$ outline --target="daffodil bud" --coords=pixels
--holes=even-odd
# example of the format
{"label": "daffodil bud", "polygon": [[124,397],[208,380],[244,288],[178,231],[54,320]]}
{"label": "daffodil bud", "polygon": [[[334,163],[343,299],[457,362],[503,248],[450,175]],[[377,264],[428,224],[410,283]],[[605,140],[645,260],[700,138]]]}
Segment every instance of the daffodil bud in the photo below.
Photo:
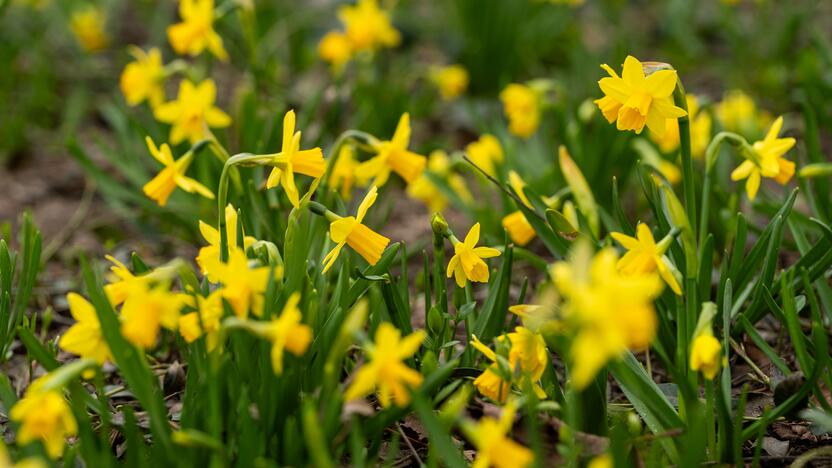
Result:
{"label": "daffodil bud", "polygon": [[799,176],[802,178],[810,178],[828,176],[832,175],[832,163],[816,163],[812,164],[809,164],[802,167],[799,172]]}
{"label": "daffodil bud", "polygon": [[429,310],[427,317],[427,324],[432,336],[437,337],[441,335],[445,328],[445,320],[442,316],[442,312],[435,306]]}
{"label": "daffodil bud", "polygon": [[431,226],[434,233],[435,234],[444,236],[448,234],[449,230],[448,224],[442,214],[437,212],[433,216],[431,220]]}

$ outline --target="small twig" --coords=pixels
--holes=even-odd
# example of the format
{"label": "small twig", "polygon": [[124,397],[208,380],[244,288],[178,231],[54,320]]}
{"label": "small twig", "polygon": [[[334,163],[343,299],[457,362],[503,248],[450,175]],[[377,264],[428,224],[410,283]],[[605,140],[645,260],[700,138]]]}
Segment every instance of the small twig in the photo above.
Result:
{"label": "small twig", "polygon": [[401,427],[401,425],[397,422],[396,424],[398,431],[403,438],[411,452],[412,452],[417,461],[420,466],[423,466],[424,464],[418,454],[418,453],[410,441],[409,437],[405,434]]}
{"label": "small twig", "polygon": [[89,178],[85,178],[85,184],[84,189],[80,203],[70,219],[66,224],[46,246],[43,251],[41,258],[41,263],[46,263],[71,236],[81,225],[87,216],[90,207],[96,190],[95,182]]}
{"label": "small twig", "polygon": [[770,386],[770,379],[747,355],[741,348],[734,339],[730,339],[730,344],[732,348],[754,371],[762,380],[765,384]]}

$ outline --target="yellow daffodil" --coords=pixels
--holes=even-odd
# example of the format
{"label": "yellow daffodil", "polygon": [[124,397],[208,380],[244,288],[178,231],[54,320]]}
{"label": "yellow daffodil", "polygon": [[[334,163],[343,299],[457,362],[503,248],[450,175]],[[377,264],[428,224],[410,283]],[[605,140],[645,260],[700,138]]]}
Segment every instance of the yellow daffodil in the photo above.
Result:
{"label": "yellow daffodil", "polygon": [[220,322],[222,318],[224,310],[222,299],[222,290],[219,289],[212,292],[206,297],[199,295],[189,297],[188,304],[197,310],[180,316],[178,322],[178,329],[180,334],[187,343],[192,343],[205,334],[206,340],[206,347],[209,352],[216,347],[219,334]]}
{"label": "yellow daffodil", "polygon": [[[691,147],[692,156],[696,158],[702,158],[710,141],[712,124],[711,116],[706,112],[700,112],[699,98],[689,93],[686,97],[687,105],[687,109],[690,121]],[[651,131],[650,134],[651,139],[657,144],[662,152],[669,153],[676,151],[680,145],[679,127],[677,118],[666,119],[666,129],[664,134],[661,138],[655,133]]]}
{"label": "yellow daffodil", "polygon": [[108,277],[109,284],[104,286],[105,293],[110,303],[114,307],[124,302],[138,282],[143,282],[146,278],[136,276],[121,262],[108,254],[105,258],[112,263]]}
{"label": "yellow daffodil", "polygon": [[[218,269],[220,264],[220,234],[217,229],[200,220],[199,223],[199,229],[202,236],[209,245],[201,248],[196,258],[196,262],[199,266],[202,274],[206,276],[210,282],[215,283],[219,281],[215,273]],[[225,212],[227,235],[227,242],[229,246],[237,246],[237,239],[238,217],[237,212],[231,203],[226,206]],[[256,242],[256,238],[249,236],[244,236],[243,243],[243,248],[246,249]]]}
{"label": "yellow daffodil", "polygon": [[121,308],[121,334],[130,342],[139,348],[146,349],[152,348],[156,343],[160,329],[176,330],[182,308],[188,300],[188,295],[170,292],[164,284],[160,284],[150,287],[145,282],[136,283],[136,287],[127,298]]}
{"label": "yellow daffodil", "polygon": [[147,100],[154,109],[165,100],[164,86],[165,73],[161,53],[158,48],[152,48],[147,52],[137,47],[131,46],[128,50],[135,60],[128,64],[123,71],[120,78],[120,87],[128,105],[135,106]]}
{"label": "yellow daffodil", "polygon": [[356,216],[342,217],[330,222],[330,237],[337,245],[323,258],[323,273],[327,272],[333,265],[344,245],[348,245],[372,265],[376,264],[391,240],[377,233],[362,223],[365,216],[370,207],[374,204],[377,197],[377,187],[372,186],[358,208]]}
{"label": "yellow daffodil", "polygon": [[300,150],[301,131],[295,132],[296,119],[294,110],[290,110],[284,115],[283,126],[283,136],[281,152],[270,155],[273,159],[271,163],[274,167],[269,175],[266,186],[269,189],[282,184],[287,196],[294,207],[298,207],[300,196],[294,180],[294,173],[304,174],[317,179],[323,174],[326,164],[323,158],[322,150],[317,147],[307,150]]}
{"label": "yellow daffodil", "polygon": [[470,143],[466,146],[465,151],[471,161],[488,174],[492,176],[496,176],[496,165],[503,162],[504,156],[503,149],[498,139],[490,134],[482,134],[478,140]]}
{"label": "yellow daffodil", "polygon": [[572,384],[578,390],[585,388],[607,361],[618,358],[628,350],[640,350],[646,348],[656,335],[657,320],[652,301],[662,290],[662,283],[657,274],[624,276],[617,269],[618,256],[613,248],[603,249],[593,257],[591,247],[585,243],[579,243],[573,248],[568,261],[557,262],[551,272],[554,283],[564,300],[560,310],[566,325],[566,330],[573,338],[570,350],[570,369]]}
{"label": "yellow daffodil", "polygon": [[706,333],[702,333],[694,339],[692,346],[690,357],[690,369],[694,371],[701,372],[706,379],[713,380],[721,367],[721,358],[722,348],[721,344],[711,333],[709,328]]}
{"label": "yellow daffodil", "polygon": [[107,343],[102,334],[99,320],[93,305],[77,293],[70,292],[67,297],[71,315],[76,321],[60,338],[58,344],[61,349],[84,358],[90,358],[101,364],[113,360],[111,352]]}
{"label": "yellow daffodil", "polygon": [[532,451],[507,437],[513,426],[516,409],[513,401],[503,408],[499,421],[489,416],[483,416],[476,424],[463,426],[466,436],[478,450],[472,466],[477,467],[521,468],[530,466],[534,460],[534,455]]}
{"label": "yellow daffodil", "polygon": [[352,45],[346,34],[338,31],[331,31],[323,36],[318,46],[318,54],[320,58],[330,64],[336,73],[342,70],[344,66],[352,57],[353,52]]}
{"label": "yellow daffodil", "polygon": [[[522,326],[517,326],[515,331],[498,337],[498,342],[503,343],[507,340],[509,345],[508,361],[512,372],[520,371],[530,379],[534,390],[539,398],[545,398],[546,394],[538,383],[545,369],[548,359],[548,354],[542,336]],[[496,353],[485,345],[474,336],[471,344],[493,363],[474,380],[474,384],[480,393],[500,403],[505,402],[508,396],[510,386],[514,381],[513,377],[507,380],[500,376]]]}
{"label": "yellow daffodil", "polygon": [[591,459],[587,465],[587,468],[614,468],[613,458],[608,454],[602,454]]}
{"label": "yellow daffodil", "polygon": [[167,35],[172,47],[177,54],[184,55],[197,56],[206,48],[215,56],[222,61],[228,61],[228,55],[224,48],[222,39],[213,28],[214,19],[214,0],[180,0],[179,11],[182,22],[167,27]]}
{"label": "yellow daffodil", "polygon": [[172,192],[178,187],[189,193],[197,193],[209,199],[214,199],[214,194],[206,187],[194,179],[184,176],[193,159],[195,153],[189,152],[178,160],[174,160],[169,144],[164,143],[158,148],[149,136],[145,140],[151,155],[165,167],[150,181],[144,185],[143,190],[146,195],[155,201],[161,206],[165,206]]}
{"label": "yellow daffodil", "polygon": [[489,276],[489,269],[483,259],[495,257],[500,255],[500,251],[496,249],[487,247],[475,247],[479,240],[480,232],[480,226],[477,222],[472,227],[466,236],[464,242],[454,241],[454,248],[455,252],[454,256],[450,259],[446,273],[449,278],[453,275],[457,284],[460,288],[464,288],[467,281],[478,282],[488,282]]}
{"label": "yellow daffodil", "polygon": [[[241,318],[246,318],[250,312],[259,317],[263,310],[263,296],[268,286],[270,271],[269,267],[258,267],[250,268],[248,259],[244,251],[238,248],[233,248],[229,245],[229,259],[227,263],[220,263],[217,267],[216,278],[223,284],[222,295],[230,305],[235,315]],[[282,273],[282,271],[275,271],[276,276]]]}
{"label": "yellow daffodil", "polygon": [[426,158],[408,150],[411,133],[409,113],[405,113],[401,116],[392,139],[388,141],[375,142],[373,146],[377,155],[359,165],[357,174],[362,184],[374,177],[373,185],[380,187],[386,183],[392,171],[396,172],[409,184],[416,180],[422,173],[426,165]]}
{"label": "yellow daffodil", "polygon": [[307,349],[312,339],[312,328],[302,323],[302,315],[298,307],[301,295],[296,291],[289,298],[279,318],[273,319],[268,325],[266,335],[272,344],[271,355],[272,366],[275,373],[280,376],[283,371],[283,359],[284,349],[297,356],[301,356]]}
{"label": "yellow daffodil", "polygon": [[606,63],[602,67],[610,76],[601,79],[598,84],[606,96],[595,101],[610,124],[616,120],[618,130],[632,130],[640,134],[645,125],[660,138],[664,136],[667,126],[666,119],[677,119],[687,114],[684,110],[674,105],[672,95],[677,83],[676,70],[658,70],[646,77],[641,61],[629,55],[625,60],[621,78]]}
{"label": "yellow daffodil", "polygon": [[[38,456],[31,456],[19,459],[15,464],[10,457],[6,445],[0,440],[0,467],[7,468],[49,468],[50,466],[46,461]],[[34,7],[41,8],[40,6],[32,5]]]}
{"label": "yellow daffodil", "polygon": [[396,47],[400,41],[400,34],[393,26],[390,20],[389,13],[379,8],[377,0],[359,0],[355,5],[346,5],[339,8],[338,17],[344,26],[346,35],[353,49],[357,51],[371,51],[383,47]]}
{"label": "yellow daffodil", "polygon": [[43,390],[42,388],[49,374],[36,379],[27,390],[23,398],[18,401],[11,409],[8,418],[20,424],[16,439],[17,445],[24,446],[35,441],[42,442],[50,458],[55,459],[61,456],[64,450],[66,437],[77,435],[77,424],[70,407],[59,389]]}
{"label": "yellow daffodil", "polygon": [[193,144],[206,137],[207,128],[221,128],[228,127],[231,123],[231,118],[214,104],[216,97],[216,87],[213,80],[207,79],[197,85],[186,79],[180,83],[177,99],[160,105],[154,109],[154,115],[157,120],[172,125],[170,136],[171,144],[176,145],[187,139]]}
{"label": "yellow daffodil", "polygon": [[346,200],[351,199],[352,192],[356,179],[356,171],[359,165],[355,157],[355,149],[350,145],[342,145],[331,172],[330,181],[333,187],[340,189],[341,197]]}
{"label": "yellow daffodil", "polygon": [[73,13],[70,19],[70,28],[84,51],[92,53],[98,52],[106,48],[109,42],[109,38],[104,29],[105,18],[103,13],[100,9],[90,6],[88,6],[83,9]]}
{"label": "yellow daffodil", "polygon": [[503,104],[504,112],[509,120],[509,131],[515,135],[524,138],[528,138],[534,134],[539,126],[541,115],[541,97],[537,91],[527,85],[512,83],[507,86],[500,94],[500,98]]}
{"label": "yellow daffodil", "polygon": [[468,86],[469,82],[469,76],[467,70],[463,67],[459,65],[448,65],[450,66],[436,67],[430,71],[430,78],[439,91],[443,100],[450,101],[455,99],[464,93]]}
{"label": "yellow daffodil", "polygon": [[753,99],[741,90],[729,90],[724,94],[723,98],[716,106],[716,116],[724,129],[729,131],[751,136],[755,136],[760,134],[762,129],[768,126],[772,120],[771,115],[766,112],[759,109]]}
{"label": "yellow daffodil", "polygon": [[[536,234],[535,230],[521,210],[517,210],[505,216],[502,220],[502,225],[507,232],[514,243],[520,246],[524,246],[534,238]],[[509,171],[509,183],[523,204],[531,209],[533,207],[524,192],[525,183],[519,175],[514,171]]]}
{"label": "yellow daffodil", "polygon": [[673,241],[670,235],[657,244],[649,227],[641,222],[637,227],[636,238],[617,232],[610,233],[612,237],[629,251],[617,262],[618,269],[624,276],[641,275],[651,273],[657,270],[661,277],[677,296],[682,294],[680,284],[674,274],[675,268],[665,254]]}
{"label": "yellow daffodil", "polygon": [[402,339],[400,331],[390,323],[384,322],[379,325],[375,335],[374,344],[365,350],[371,362],[365,364],[359,369],[344,396],[345,401],[351,401],[365,396],[377,389],[380,403],[384,407],[390,406],[391,401],[398,406],[407,406],[411,400],[410,390],[417,388],[422,382],[423,378],[421,374],[415,370],[410,368],[402,361],[411,357],[417,352],[425,337],[425,332],[420,329]]}
{"label": "yellow daffodil", "polygon": [[793,147],[797,141],[793,138],[778,138],[783,122],[783,116],[776,118],[764,140],[755,142],[752,147],[752,154],[731,173],[731,179],[735,181],[747,179],[746,190],[748,197],[752,200],[756,197],[761,181],[761,177],[772,178],[779,184],[784,185],[791,179],[795,172],[795,163],[786,159],[782,156]]}

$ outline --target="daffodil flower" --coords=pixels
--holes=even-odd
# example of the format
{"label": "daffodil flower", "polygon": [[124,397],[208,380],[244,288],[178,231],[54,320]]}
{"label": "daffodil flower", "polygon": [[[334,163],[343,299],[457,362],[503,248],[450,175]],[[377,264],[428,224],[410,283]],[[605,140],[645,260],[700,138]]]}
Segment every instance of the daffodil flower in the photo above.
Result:
{"label": "daffodil flower", "polygon": [[741,90],[736,89],[727,91],[723,96],[723,98],[715,107],[716,115],[723,128],[728,131],[743,134],[756,134],[769,125],[772,121],[771,115],[767,112],[759,109],[753,99]]}
{"label": "daffodil flower", "polygon": [[66,437],[77,435],[77,424],[70,407],[64,398],[60,390],[42,390],[49,373],[34,381],[27,390],[23,398],[18,401],[11,409],[8,418],[20,424],[16,439],[17,445],[24,446],[34,441],[42,441],[49,457],[53,459],[59,458],[64,450]]}
{"label": "daffodil flower", "polygon": [[207,79],[197,85],[186,79],[180,83],[177,99],[160,105],[154,109],[154,115],[157,120],[172,125],[170,136],[171,144],[175,145],[187,139],[193,144],[205,138],[207,131],[207,127],[216,128],[228,127],[231,123],[231,118],[214,104],[216,97],[216,87],[213,80]]}
{"label": "daffodil flower", "polygon": [[541,117],[541,95],[531,87],[523,84],[511,83],[500,94],[500,99],[503,103],[504,111],[509,120],[509,131],[513,134],[522,138],[529,138],[534,134],[539,126]]}
{"label": "daffodil flower", "polygon": [[[269,267],[258,267],[250,268],[248,258],[243,250],[229,245],[230,250],[228,263],[217,264],[216,278],[223,284],[222,295],[227,300],[236,316],[242,318],[246,318],[250,311],[256,316],[261,316],[263,309],[263,296],[268,286],[268,280],[270,273]],[[275,275],[283,273],[275,271]]]}
{"label": "daffodil flower", "polygon": [[690,369],[696,372],[701,372],[706,379],[713,380],[721,367],[721,359],[722,347],[720,342],[709,331],[695,337],[692,345],[690,356]]}
{"label": "daffodil flower", "polygon": [[71,315],[76,321],[60,338],[58,344],[61,349],[84,358],[90,358],[101,364],[113,360],[110,349],[102,334],[99,320],[93,305],[77,293],[70,292],[67,297]]}
{"label": "daffodil flower", "polygon": [[180,334],[187,343],[192,343],[204,335],[206,338],[206,349],[210,352],[216,347],[219,334],[220,322],[224,312],[221,288],[210,293],[206,298],[200,295],[191,296],[187,303],[197,310],[180,316],[178,320],[178,329]]}
{"label": "daffodil flower", "polygon": [[342,198],[350,201],[356,178],[356,171],[359,164],[355,157],[355,150],[351,145],[345,144],[341,148],[332,169],[330,181],[334,188],[338,188]]}
{"label": "daffodil flower", "polygon": [[601,79],[598,84],[606,96],[595,101],[610,124],[616,120],[618,130],[632,130],[640,134],[645,125],[660,138],[664,136],[667,126],[666,120],[679,118],[688,114],[684,110],[674,105],[672,95],[677,83],[677,75],[675,70],[659,70],[646,77],[642,63],[630,55],[625,60],[621,77],[611,68],[605,64],[601,66],[610,76]]}
{"label": "daffodil flower", "polygon": [[104,29],[105,17],[103,13],[99,8],[88,6],[73,13],[70,19],[70,28],[84,51],[91,53],[98,52],[106,48],[109,43],[109,38]]}
{"label": "daffodil flower", "polygon": [[489,269],[483,259],[495,257],[500,255],[500,251],[496,249],[488,247],[475,247],[479,240],[480,232],[480,223],[475,223],[466,236],[463,242],[454,241],[454,248],[455,252],[454,256],[450,259],[446,273],[449,278],[453,275],[457,284],[460,288],[464,288],[467,281],[478,282],[487,282],[489,278]]}
{"label": "daffodil flower", "polygon": [[570,253],[569,260],[556,263],[552,268],[551,273],[554,284],[564,300],[559,309],[565,323],[563,330],[573,336],[570,352],[570,376],[573,386],[579,390],[585,388],[599,371],[609,360],[619,358],[628,350],[641,350],[648,346],[656,335],[657,319],[652,302],[662,290],[662,282],[655,273],[629,276],[624,276],[617,269],[618,256],[613,248],[606,248],[593,256],[591,248],[587,243],[578,243]]}
{"label": "daffodil flower", "polygon": [[683,294],[680,285],[673,272],[675,268],[665,254],[672,242],[672,236],[667,236],[657,244],[649,227],[641,222],[637,227],[636,238],[617,232],[610,233],[612,237],[629,251],[618,261],[617,267],[622,274],[629,276],[650,273],[657,270],[660,276],[677,295]]}
{"label": "daffodil flower", "polygon": [[358,208],[356,216],[338,217],[330,223],[330,237],[337,245],[323,258],[323,273],[327,272],[333,265],[344,245],[348,245],[363,257],[371,266],[376,264],[391,240],[377,233],[362,223],[365,216],[370,207],[374,204],[377,197],[377,187],[372,186]]}
{"label": "daffodil flower", "polygon": [[[710,141],[712,125],[712,120],[710,114],[700,110],[699,98],[691,94],[686,94],[687,109],[690,122],[691,144],[691,152],[693,157],[698,158],[703,157],[706,149]],[[668,154],[678,150],[680,143],[680,138],[678,120],[677,118],[666,119],[666,129],[664,134],[661,138],[653,132],[650,132],[650,137],[659,147],[662,152]],[[673,166],[677,175],[679,171]]]}
{"label": "daffodil flower", "polygon": [[409,144],[411,131],[409,114],[405,113],[401,116],[392,139],[388,141],[374,142],[373,146],[377,155],[359,165],[357,173],[362,183],[374,178],[373,185],[380,187],[384,185],[393,171],[399,174],[408,184],[413,182],[422,174],[427,162],[425,157],[412,152],[407,149]]}
{"label": "daffodil flower", "polygon": [[[440,212],[448,205],[448,198],[433,181],[425,171],[421,176],[407,186],[406,190],[408,195],[424,203],[431,212]],[[444,150],[435,150],[428,156],[428,169],[433,176],[445,178],[450,186],[463,201],[470,196],[464,182],[458,174],[452,174],[450,168],[450,161]]]}
{"label": "daffodil flower", "polygon": [[376,331],[374,344],[365,350],[371,362],[365,364],[358,370],[352,383],[347,390],[344,396],[345,401],[351,401],[366,396],[377,388],[380,403],[384,407],[389,407],[392,402],[399,406],[403,407],[409,404],[411,397],[409,389],[416,389],[422,382],[423,378],[421,374],[415,370],[410,368],[402,361],[411,357],[417,352],[425,337],[424,330],[418,330],[402,339],[400,331],[390,323],[382,322]]}
{"label": "daffodil flower", "polygon": [[164,81],[165,76],[161,53],[158,48],[152,48],[147,52],[135,46],[130,46],[128,50],[135,60],[127,65],[120,76],[120,87],[129,106],[135,106],[147,100],[154,109],[165,100]]}
{"label": "daffodil flower", "polygon": [[504,152],[499,140],[494,136],[490,134],[482,134],[479,139],[470,143],[466,146],[465,151],[469,159],[482,170],[493,177],[496,176],[496,165],[503,162],[504,156]]}
{"label": "daffodil flower", "polygon": [[209,199],[214,199],[214,194],[206,187],[194,179],[184,176],[193,159],[194,153],[190,152],[178,160],[174,160],[170,147],[165,142],[158,148],[148,135],[146,142],[151,155],[165,167],[150,181],[143,188],[144,193],[150,198],[154,200],[161,206],[165,206],[172,192],[178,187],[189,193],[197,193]]}
{"label": "daffodil flower", "polygon": [[341,6],[338,11],[338,16],[345,29],[345,34],[351,45],[353,50],[360,51],[371,51],[381,47],[396,47],[400,41],[400,34],[392,25],[388,12],[379,8],[377,0],[358,0],[357,4]]}
{"label": "daffodil flower", "polygon": [[439,90],[441,98],[446,101],[450,101],[455,99],[464,93],[468,86],[469,82],[469,76],[467,70],[463,67],[459,65],[451,65],[432,69],[429,76]]}
{"label": "daffodil flower", "polygon": [[105,258],[112,263],[108,277],[108,284],[104,286],[105,293],[110,303],[114,307],[124,302],[129,295],[135,281],[144,281],[142,277],[135,276],[124,264],[108,254]]}
{"label": "daffodil flower", "polygon": [[[536,232],[521,210],[517,210],[505,216],[502,220],[501,224],[508,233],[513,242],[519,246],[523,246],[529,243],[535,237]],[[509,183],[523,204],[527,207],[532,208],[531,204],[524,192],[524,188],[526,184],[516,171],[509,171]]]}
{"label": "daffodil flower", "polygon": [[142,349],[150,349],[155,345],[160,329],[176,330],[182,308],[188,300],[188,295],[170,292],[164,283],[151,286],[144,282],[139,282],[126,299],[121,307],[121,333],[132,344]]}
{"label": "daffodil flower", "polygon": [[[538,398],[546,398],[546,394],[538,383],[545,369],[548,359],[548,354],[542,336],[522,326],[517,326],[514,332],[508,333],[499,337],[498,342],[508,341],[509,345],[508,361],[512,372],[519,370],[531,380],[532,387]],[[479,351],[493,363],[474,380],[474,384],[480,393],[498,402],[502,403],[506,401],[512,380],[507,381],[500,376],[496,353],[474,336],[471,342],[472,346]]]}
{"label": "daffodil flower", "polygon": [[749,199],[754,200],[760,187],[761,177],[772,178],[779,184],[784,185],[791,179],[795,172],[795,163],[786,159],[782,156],[793,147],[797,141],[793,138],[778,138],[783,122],[782,115],[776,119],[763,140],[755,142],[752,146],[753,154],[739,165],[731,174],[731,179],[735,181],[746,179],[746,191]]}
{"label": "daffodil flower", "polygon": [[215,56],[222,61],[228,61],[228,55],[224,48],[222,39],[213,28],[214,16],[214,0],[180,0],[179,11],[182,22],[169,26],[167,30],[168,39],[176,53],[183,55],[198,56],[206,47]]}
{"label": "daffodil flower", "polygon": [[474,381],[474,385],[481,394],[499,403],[503,403],[507,400],[510,389],[510,382],[500,376],[496,353],[484,344],[474,335],[470,344],[492,362]]}
{"label": "daffodil flower", "polygon": [[510,402],[502,410],[499,421],[489,416],[483,416],[476,424],[463,426],[463,430],[468,438],[478,450],[472,466],[482,468],[492,466],[504,468],[513,467],[526,467],[531,465],[534,460],[534,455],[532,451],[506,436],[513,426],[516,409],[514,402]]}
{"label": "daffodil flower", "polygon": [[331,64],[332,68],[335,73],[340,73],[346,63],[352,58],[353,52],[353,47],[347,35],[339,31],[331,31],[323,36],[318,46],[318,54],[321,59]]}
{"label": "daffodil flower", "polygon": [[284,115],[283,126],[283,136],[281,152],[265,156],[273,158],[270,164],[275,166],[268,177],[266,187],[270,189],[282,184],[285,192],[294,207],[299,207],[299,193],[294,180],[295,172],[317,178],[321,177],[325,169],[325,163],[321,149],[317,147],[309,150],[300,150],[301,131],[294,132],[296,119],[294,110],[290,110]]}
{"label": "daffodil flower", "polygon": [[269,323],[267,327],[266,336],[272,342],[271,357],[273,370],[277,375],[281,375],[283,371],[283,359],[284,349],[296,356],[301,356],[307,349],[312,339],[312,330],[309,326],[302,323],[302,315],[298,307],[300,299],[300,293],[294,292],[289,298],[280,316]]}
{"label": "daffodil flower", "polygon": [[[210,282],[215,283],[219,282],[216,272],[221,262],[220,257],[220,234],[218,230],[201,220],[199,222],[199,229],[202,236],[209,245],[201,248],[195,260],[201,269],[201,273],[207,277]],[[232,204],[228,204],[225,210],[225,214],[228,238],[227,242],[229,246],[237,246],[237,227],[238,217],[237,212]],[[248,236],[244,236],[243,243],[243,248],[246,249],[252,245],[257,241],[254,237]]]}

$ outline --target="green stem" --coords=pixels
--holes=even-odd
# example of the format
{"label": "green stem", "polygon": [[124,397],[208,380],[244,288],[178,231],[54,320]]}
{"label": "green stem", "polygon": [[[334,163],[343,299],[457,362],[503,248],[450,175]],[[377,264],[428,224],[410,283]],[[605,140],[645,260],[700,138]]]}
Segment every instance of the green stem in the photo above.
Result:
{"label": "green stem", "polygon": [[712,172],[719,154],[720,147],[723,142],[727,141],[736,147],[750,146],[746,140],[741,136],[737,134],[729,132],[719,132],[711,141],[706,151],[706,166],[702,194],[700,220],[698,236],[698,246],[704,245],[707,232],[710,204],[710,199],[712,180]]}
{"label": "green stem", "polygon": [[[696,202],[695,197],[695,189],[694,170],[691,147],[690,126],[690,119],[688,114],[678,119],[683,176],[683,185],[685,209],[693,232],[697,232]],[[673,94],[675,105],[683,109],[688,112],[686,96],[681,80],[677,78],[677,85]]]}
{"label": "green stem", "polygon": [[716,439],[715,426],[716,420],[714,416],[715,401],[714,388],[714,384],[713,380],[705,379],[706,409],[705,421],[706,425],[708,453],[711,460],[715,460],[718,458],[718,454],[716,446]]}

